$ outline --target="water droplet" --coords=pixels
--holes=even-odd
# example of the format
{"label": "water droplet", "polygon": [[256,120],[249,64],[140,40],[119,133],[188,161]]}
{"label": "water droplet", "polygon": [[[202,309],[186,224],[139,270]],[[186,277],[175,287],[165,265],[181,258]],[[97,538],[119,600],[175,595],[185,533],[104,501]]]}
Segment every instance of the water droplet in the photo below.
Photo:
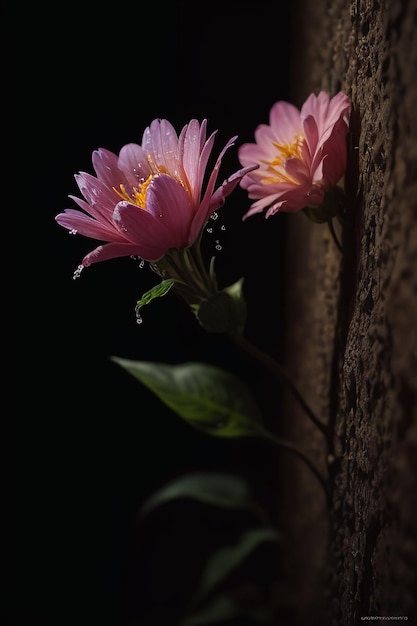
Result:
{"label": "water droplet", "polygon": [[139,263],[139,268],[142,269],[143,269],[145,265],[145,261],[139,256],[132,255],[131,258]]}
{"label": "water droplet", "polygon": [[165,279],[166,275],[166,270],[164,269],[160,269],[158,265],[155,263],[149,263],[149,266],[151,269],[153,271],[159,276],[164,279]]}
{"label": "water droplet", "polygon": [[221,225],[221,230],[224,231],[226,230],[226,226],[224,225],[225,224]]}
{"label": "water droplet", "polygon": [[136,323],[140,325],[143,321],[142,317],[140,313],[140,306],[137,306],[135,307]]}
{"label": "water droplet", "polygon": [[205,230],[207,230],[207,232],[211,234],[213,232],[213,228],[211,227],[209,227]]}
{"label": "water droplet", "polygon": [[222,246],[220,244],[219,240],[216,240],[216,243],[215,248],[217,251],[221,251],[222,250]]}
{"label": "water droplet", "polygon": [[213,220],[217,220],[218,218],[218,214],[219,213],[215,212],[211,215],[211,219]]}
{"label": "water droplet", "polygon": [[70,235],[76,235],[78,231],[75,229],[71,229],[69,232]]}
{"label": "water droplet", "polygon": [[73,275],[73,280],[80,278],[82,270],[84,269],[84,265],[80,264],[74,272]]}

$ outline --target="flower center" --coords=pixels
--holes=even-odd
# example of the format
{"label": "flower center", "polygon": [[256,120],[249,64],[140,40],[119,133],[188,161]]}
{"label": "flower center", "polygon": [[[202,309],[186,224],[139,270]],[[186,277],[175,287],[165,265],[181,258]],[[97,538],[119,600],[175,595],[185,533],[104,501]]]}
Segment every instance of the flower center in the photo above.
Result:
{"label": "flower center", "polygon": [[151,170],[151,173],[146,180],[140,183],[137,187],[133,187],[130,193],[126,190],[126,186],[124,184],[120,184],[120,191],[113,186],[113,189],[121,199],[136,204],[139,208],[146,209],[146,192],[153,178],[161,173],[169,173],[164,165],[158,166],[154,161],[150,155],[148,155],[147,160]]}
{"label": "flower center", "polygon": [[146,209],[146,192],[149,185],[155,174],[150,174],[148,178],[142,183],[137,187],[133,187],[130,194],[128,192],[124,184],[120,184],[120,191],[114,187],[113,188],[118,195],[121,199],[136,204],[139,208]]}
{"label": "flower center", "polygon": [[262,182],[268,183],[291,182],[295,182],[295,179],[286,172],[285,165],[286,160],[290,158],[296,158],[301,159],[301,152],[304,139],[301,135],[296,135],[293,141],[288,144],[280,144],[276,142],[273,142],[273,146],[277,149],[277,153],[271,161],[262,161],[266,166],[266,170],[270,175],[262,179]]}
{"label": "flower center", "polygon": [[165,165],[157,165],[150,155],[148,155],[147,160],[151,170],[151,173],[145,181],[139,183],[137,187],[132,187],[130,193],[126,188],[125,184],[120,184],[118,190],[115,186],[113,189],[121,199],[137,205],[138,207],[146,210],[146,193],[149,186],[154,177],[158,176],[160,174],[167,174],[174,178],[189,192],[189,188],[184,183],[178,175],[171,173]]}

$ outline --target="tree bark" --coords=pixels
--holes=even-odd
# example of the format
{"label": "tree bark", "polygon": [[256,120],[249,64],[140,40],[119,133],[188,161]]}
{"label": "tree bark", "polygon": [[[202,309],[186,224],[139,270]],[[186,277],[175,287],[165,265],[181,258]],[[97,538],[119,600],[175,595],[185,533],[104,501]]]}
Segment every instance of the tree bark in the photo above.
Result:
{"label": "tree bark", "polygon": [[301,213],[288,220],[287,264],[288,268],[287,364],[293,379],[317,414],[331,426],[330,446],[293,400],[288,398],[288,436],[302,444],[329,479],[332,500],[329,509],[315,478],[295,460],[286,461],[289,478],[286,503],[295,567],[291,570],[298,599],[296,624],[330,624],[349,626],[363,623],[365,618],[408,618],[408,623],[417,623],[415,592],[417,585],[417,151],[417,0],[331,2],[303,0],[294,21],[293,102],[300,106],[310,92],[325,89],[333,95],[341,89],[351,97],[353,108],[345,184],[348,198],[348,223],[336,225],[344,248],[340,254],[326,225],[312,224]]}

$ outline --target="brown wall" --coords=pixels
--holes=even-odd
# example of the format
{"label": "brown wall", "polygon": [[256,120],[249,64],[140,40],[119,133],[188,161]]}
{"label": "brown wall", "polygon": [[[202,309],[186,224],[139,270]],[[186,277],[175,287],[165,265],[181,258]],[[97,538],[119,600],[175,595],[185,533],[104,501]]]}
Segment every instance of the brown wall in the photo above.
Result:
{"label": "brown wall", "polygon": [[417,588],[417,89],[416,0],[383,2],[335,0],[331,2],[303,0],[294,22],[293,102],[300,106],[310,92],[325,89],[334,94],[341,89],[352,98],[353,108],[346,187],[349,203],[349,224],[336,226],[345,250],[340,254],[326,225],[311,224],[302,213],[290,217],[287,253],[288,283],[287,361],[291,374],[311,406],[332,428],[332,442],[328,450],[322,435],[289,397],[288,434],[301,443],[329,476],[332,490],[332,504],[330,514],[316,479],[295,460],[288,460],[289,483],[287,503],[297,565],[292,574],[300,594],[299,622],[306,625],[332,623],[339,626],[363,623],[364,616],[408,616],[408,623],[417,623],[415,592]]}

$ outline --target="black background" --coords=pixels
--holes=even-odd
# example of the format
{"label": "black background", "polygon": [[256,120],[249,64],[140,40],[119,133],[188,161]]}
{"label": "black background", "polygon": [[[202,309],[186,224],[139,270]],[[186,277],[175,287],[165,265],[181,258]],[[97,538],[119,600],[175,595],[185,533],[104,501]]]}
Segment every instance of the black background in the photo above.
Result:
{"label": "black background", "polygon": [[[196,469],[236,469],[250,476],[258,486],[261,498],[280,491],[271,477],[272,456],[256,442],[222,442],[200,435],[169,411],[141,385],[109,360],[109,355],[171,363],[196,360],[214,363],[236,372],[251,386],[261,403],[280,402],[258,368],[236,353],[222,336],[206,335],[183,304],[171,294],[143,309],[143,324],[137,326],[133,307],[140,296],[155,283],[155,274],[127,258],[100,263],[85,270],[79,280],[72,280],[73,271],[96,242],[70,235],[53,221],[56,214],[73,205],[68,194],[80,195],[73,176],[81,170],[92,173],[91,152],[101,146],[116,152],[127,142],[140,142],[144,128],[156,117],[166,117],[179,131],[191,118],[208,119],[208,133],[218,129],[214,152],[218,153],[231,136],[238,135],[237,145],[252,140],[256,124],[268,121],[269,108],[277,99],[290,99],[291,22],[288,6],[260,0],[242,2],[227,0],[221,3],[56,3],[33,3],[8,9],[3,29],[11,31],[8,53],[13,110],[5,121],[16,156],[9,169],[18,175],[14,190],[8,189],[5,207],[18,236],[12,301],[18,303],[14,316],[18,326],[13,343],[16,376],[10,420],[15,427],[16,453],[6,472],[6,484],[14,484],[13,571],[6,574],[6,583],[16,580],[16,594],[5,585],[5,622],[22,626],[56,626],[122,624],[126,613],[127,566],[132,555],[135,516],[143,500],[174,476]],[[213,234],[204,237],[208,257],[214,254],[221,287],[244,276],[249,311],[246,335],[281,358],[283,341],[285,215],[267,222],[262,215],[241,222],[249,204],[246,193],[238,187],[225,203]],[[219,182],[240,167],[234,146],[223,160]],[[137,603],[145,605],[154,592],[144,573]],[[219,239],[223,250],[214,252],[215,239]]]}

